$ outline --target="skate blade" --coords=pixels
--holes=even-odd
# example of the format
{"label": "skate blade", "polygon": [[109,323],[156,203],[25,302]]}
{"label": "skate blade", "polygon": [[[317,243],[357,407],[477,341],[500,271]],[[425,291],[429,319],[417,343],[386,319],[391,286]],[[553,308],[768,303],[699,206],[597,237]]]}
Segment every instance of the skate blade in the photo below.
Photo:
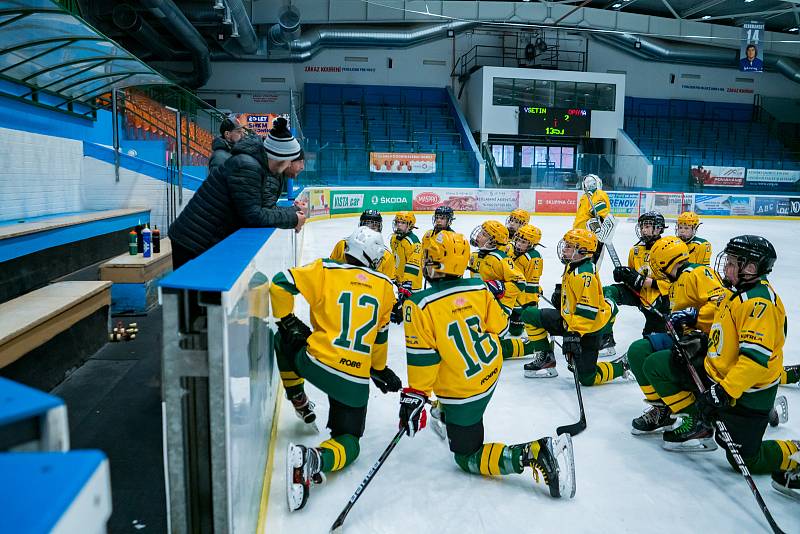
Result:
{"label": "skate blade", "polygon": [[787,487],[778,483],[773,480],[771,482],[774,489],[783,495],[787,497],[795,500],[800,502],[800,492]]}
{"label": "skate blade", "polygon": [[302,485],[294,483],[294,470],[302,466],[303,458],[301,449],[290,442],[287,447],[286,466],[286,485],[287,505],[290,512],[296,511],[303,507],[305,503],[304,495],[305,489]]}
{"label": "skate blade", "polygon": [[776,399],[774,408],[777,412],[778,416],[778,422],[781,424],[786,424],[789,420],[789,416],[788,401],[786,397],[782,395],[776,396]]}
{"label": "skate blade", "polygon": [[313,430],[314,433],[320,433],[319,427],[317,426],[316,421],[313,421],[309,423],[304,423],[306,427],[310,430]]}
{"label": "skate blade", "polygon": [[447,439],[446,430],[446,426],[440,419],[432,418],[431,423],[431,427],[434,431],[439,437],[440,439],[445,440]]}
{"label": "skate blade", "polygon": [[702,438],[700,439],[692,439],[685,442],[671,442],[663,441],[662,448],[671,452],[710,452],[715,450],[719,447],[713,438]]}
{"label": "skate blade", "polygon": [[527,378],[550,378],[558,376],[558,372],[556,368],[546,368],[548,369],[532,370],[524,370],[524,376]]}
{"label": "skate blade", "polygon": [[554,454],[558,462],[559,492],[559,498],[566,498],[570,499],[574,498],[576,491],[574,456],[572,440],[570,434],[559,434],[553,441]]}
{"label": "skate blade", "polygon": [[615,348],[611,347],[603,349],[602,349],[598,352],[598,356],[601,358],[606,358],[614,356],[616,356],[617,353]]}
{"label": "skate blade", "polygon": [[650,431],[645,431],[634,428],[631,428],[631,434],[637,436],[661,435],[666,431],[671,430],[675,428],[676,424],[670,426],[666,426]]}

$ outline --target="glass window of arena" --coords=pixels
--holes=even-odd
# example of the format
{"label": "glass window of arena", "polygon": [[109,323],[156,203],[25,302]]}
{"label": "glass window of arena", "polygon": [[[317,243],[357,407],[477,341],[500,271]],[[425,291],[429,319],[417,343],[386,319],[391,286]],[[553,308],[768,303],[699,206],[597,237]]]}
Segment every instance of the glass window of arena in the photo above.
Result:
{"label": "glass window of arena", "polygon": [[510,106],[522,106],[572,108],[586,108],[595,111],[615,111],[616,89],[614,84],[535,79],[493,78],[493,105]]}

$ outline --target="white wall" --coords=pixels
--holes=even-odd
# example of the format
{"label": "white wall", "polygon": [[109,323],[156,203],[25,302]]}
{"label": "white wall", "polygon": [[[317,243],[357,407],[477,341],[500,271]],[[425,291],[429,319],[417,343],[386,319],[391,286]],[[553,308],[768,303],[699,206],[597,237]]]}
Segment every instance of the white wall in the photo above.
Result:
{"label": "white wall", "polygon": [[[480,129],[483,134],[518,134],[518,108],[511,106],[496,106],[492,104],[493,78],[541,79],[616,84],[616,92],[615,111],[592,111],[590,137],[595,138],[616,138],[618,129],[623,128],[624,118],[625,76],[616,74],[588,72],[557,71],[533,69],[493,67],[485,67],[472,76],[482,76],[482,111],[480,119]],[[470,120],[470,128],[477,129]]]}
{"label": "white wall", "polygon": [[0,221],[4,221],[35,217],[57,213],[75,212],[82,209],[80,194],[81,168],[80,162],[83,155],[82,141],[78,141],[15,130],[0,128]]}
{"label": "white wall", "polygon": [[[627,187],[652,188],[653,165],[638,147],[622,129],[619,129],[617,139],[615,161],[615,178]],[[614,187],[609,184],[609,188]]]}
{"label": "white wall", "polygon": [[[626,73],[626,96],[649,98],[694,100],[736,103],[753,103],[754,94],[769,96],[796,98],[800,92],[800,84],[792,82],[779,73],[747,73],[738,71],[735,67],[724,68],[646,61],[627,53],[593,40],[589,40],[589,57],[588,66],[590,71],[603,72],[615,71]],[[675,74],[674,83],[670,83],[670,74]],[[692,78],[681,77],[688,75]]]}

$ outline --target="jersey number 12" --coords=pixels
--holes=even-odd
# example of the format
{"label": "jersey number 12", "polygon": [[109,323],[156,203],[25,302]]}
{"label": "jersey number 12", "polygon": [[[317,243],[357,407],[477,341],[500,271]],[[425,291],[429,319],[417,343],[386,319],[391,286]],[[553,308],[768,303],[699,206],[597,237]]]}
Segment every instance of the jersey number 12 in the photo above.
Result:
{"label": "jersey number 12", "polygon": [[333,345],[349,350],[364,354],[370,354],[371,347],[363,342],[364,338],[375,326],[377,322],[379,303],[373,296],[362,294],[358,299],[357,304],[359,308],[371,308],[371,317],[363,324],[355,329],[354,339],[350,339],[350,333],[352,318],[352,304],[353,296],[350,291],[341,293],[337,303],[341,306],[341,324],[342,328],[340,334],[333,342]]}

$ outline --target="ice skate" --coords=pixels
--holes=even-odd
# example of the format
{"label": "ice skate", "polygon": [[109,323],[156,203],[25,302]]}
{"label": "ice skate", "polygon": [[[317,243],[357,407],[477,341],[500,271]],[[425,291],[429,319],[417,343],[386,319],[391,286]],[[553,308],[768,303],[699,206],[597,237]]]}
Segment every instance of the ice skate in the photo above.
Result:
{"label": "ice skate", "polygon": [[670,451],[685,452],[702,452],[717,450],[717,445],[714,439],[714,429],[710,425],[699,419],[698,415],[680,414],[681,422],[675,429],[665,431],[663,437],[664,441],[663,448]]}
{"label": "ice skate", "polygon": [[[532,467],[534,478],[538,481],[540,475],[548,486],[552,498],[573,498],[576,490],[573,449],[570,434],[562,434],[554,438],[550,437],[542,438],[534,442],[523,445],[521,460],[523,467]],[[534,455],[533,448],[534,443],[539,445],[538,454]]]}
{"label": "ice skate", "polygon": [[558,376],[558,372],[556,368],[556,361],[554,353],[551,350],[532,353],[532,361],[524,365],[524,376],[527,378],[541,378],[554,377]]}
{"label": "ice skate", "polygon": [[671,410],[661,402],[657,402],[652,404],[642,415],[632,420],[631,434],[636,435],[646,435],[659,433],[673,429],[677,419],[672,415]]}
{"label": "ice skate", "polygon": [[324,482],[325,478],[321,470],[321,454],[316,448],[309,448],[302,445],[296,445],[290,442],[288,446],[286,463],[287,473],[286,477],[287,489],[287,503],[290,511],[296,511],[304,507],[308,500],[311,484],[320,484]]}

